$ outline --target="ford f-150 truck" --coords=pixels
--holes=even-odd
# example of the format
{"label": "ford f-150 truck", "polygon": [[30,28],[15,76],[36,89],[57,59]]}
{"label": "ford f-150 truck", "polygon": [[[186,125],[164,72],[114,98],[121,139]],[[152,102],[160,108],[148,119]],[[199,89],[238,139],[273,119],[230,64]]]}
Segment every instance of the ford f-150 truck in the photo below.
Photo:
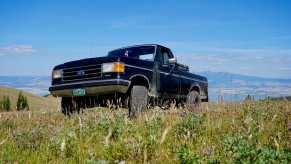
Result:
{"label": "ford f-150 truck", "polygon": [[52,84],[49,90],[52,95],[57,97],[61,97],[61,102],[62,112],[67,115],[84,108],[102,104],[106,104],[105,98],[109,98],[127,106],[129,110],[129,116],[135,116],[141,111],[147,108],[151,100],[174,100],[177,102],[183,102],[191,108],[195,108],[199,107],[201,102],[208,102],[208,83],[207,78],[189,72],[189,68],[185,65],[179,64],[170,49],[157,44],[145,44],[120,48],[110,51],[107,56],[103,57],[91,58],[68,62],[54,67],[52,73]]}

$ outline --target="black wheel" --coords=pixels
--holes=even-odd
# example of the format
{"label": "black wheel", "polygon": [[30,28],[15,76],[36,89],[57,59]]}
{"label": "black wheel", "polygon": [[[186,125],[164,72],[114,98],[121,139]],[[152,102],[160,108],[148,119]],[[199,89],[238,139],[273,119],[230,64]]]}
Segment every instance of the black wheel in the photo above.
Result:
{"label": "black wheel", "polygon": [[61,111],[64,115],[68,116],[74,113],[74,112],[78,112],[78,113],[80,112],[80,108],[81,102],[73,98],[69,97],[62,97],[61,102]]}
{"label": "black wheel", "polygon": [[186,104],[186,108],[190,111],[196,112],[201,111],[201,99],[200,95],[197,91],[193,90],[194,91],[190,91],[190,92],[187,96]]}
{"label": "black wheel", "polygon": [[131,88],[129,99],[129,117],[136,117],[138,114],[146,109],[148,104],[148,90],[145,86],[141,86],[135,85]]}
{"label": "black wheel", "polygon": [[67,97],[62,97],[61,102],[61,112],[65,115],[70,115],[71,111],[72,101],[72,99]]}

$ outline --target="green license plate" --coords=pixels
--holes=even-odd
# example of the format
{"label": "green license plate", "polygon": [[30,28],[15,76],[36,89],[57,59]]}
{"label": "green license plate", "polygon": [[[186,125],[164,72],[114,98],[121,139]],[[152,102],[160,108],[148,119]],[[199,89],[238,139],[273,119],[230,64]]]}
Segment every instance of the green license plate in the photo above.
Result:
{"label": "green license plate", "polygon": [[83,96],[87,93],[85,93],[85,89],[74,89],[73,92],[73,96]]}

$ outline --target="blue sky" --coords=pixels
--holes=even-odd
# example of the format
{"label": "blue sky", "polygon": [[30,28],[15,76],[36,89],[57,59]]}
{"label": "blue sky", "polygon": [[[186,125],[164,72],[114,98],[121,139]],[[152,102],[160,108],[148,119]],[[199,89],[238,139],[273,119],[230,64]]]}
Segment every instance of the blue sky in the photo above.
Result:
{"label": "blue sky", "polygon": [[71,60],[97,56],[104,56],[111,49],[128,45],[147,43],[158,43],[170,47],[181,63],[188,64],[193,72],[205,71],[228,72],[266,77],[291,78],[291,1],[285,0],[241,0],[209,1],[205,0],[197,1],[98,1],[83,0],[79,1],[43,1],[27,1],[1,0],[0,7],[0,75],[50,75],[53,66]]}

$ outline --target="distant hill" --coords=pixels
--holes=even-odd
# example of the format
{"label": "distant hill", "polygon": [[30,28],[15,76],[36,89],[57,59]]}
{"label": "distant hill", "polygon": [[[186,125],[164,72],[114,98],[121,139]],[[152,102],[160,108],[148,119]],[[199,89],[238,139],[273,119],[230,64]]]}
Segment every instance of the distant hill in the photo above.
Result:
{"label": "distant hill", "polygon": [[47,95],[48,93],[48,88],[50,84],[51,80],[52,79],[48,76],[0,76],[0,86],[15,88],[22,90],[38,95]]}
{"label": "distant hill", "polygon": [[[263,99],[267,97],[283,97],[291,95],[291,79],[267,78],[252,76],[236,74],[224,72],[197,72],[197,74],[203,75],[207,77],[209,82],[209,90],[210,100],[217,101],[217,98],[222,92],[225,97],[225,100],[234,101],[240,101],[244,99],[246,95],[251,95],[258,99]],[[0,86],[4,86],[9,87],[20,89],[38,95],[44,96],[49,94],[48,89],[52,79],[48,76],[0,76]]]}
{"label": "distant hill", "polygon": [[1,87],[0,85],[0,98],[1,100],[3,96],[7,96],[9,97],[11,102],[12,108],[14,111],[16,108],[16,104],[19,93],[22,92],[22,94],[26,97],[27,97],[30,109],[30,110],[35,111],[53,111],[58,109],[58,104],[59,104],[57,99],[53,97],[49,96],[48,97],[44,97],[36,95],[20,90],[12,88],[5,87]]}
{"label": "distant hill", "polygon": [[240,101],[244,99],[246,95],[251,95],[255,97],[255,99],[263,99],[267,97],[285,97],[291,95],[291,79],[269,78],[265,78],[253,76],[243,75],[224,72],[198,72],[197,74],[203,75],[208,78],[210,99],[216,101],[219,95],[223,94],[225,99],[231,101]]}
{"label": "distant hill", "polygon": [[212,86],[217,87],[223,87],[221,86],[230,87],[230,86],[237,87],[241,87],[245,86],[250,87],[264,87],[273,86],[271,87],[278,86],[290,86],[291,84],[291,79],[270,78],[266,78],[254,76],[243,75],[224,72],[199,72],[197,73],[205,76],[208,77],[209,82]]}

